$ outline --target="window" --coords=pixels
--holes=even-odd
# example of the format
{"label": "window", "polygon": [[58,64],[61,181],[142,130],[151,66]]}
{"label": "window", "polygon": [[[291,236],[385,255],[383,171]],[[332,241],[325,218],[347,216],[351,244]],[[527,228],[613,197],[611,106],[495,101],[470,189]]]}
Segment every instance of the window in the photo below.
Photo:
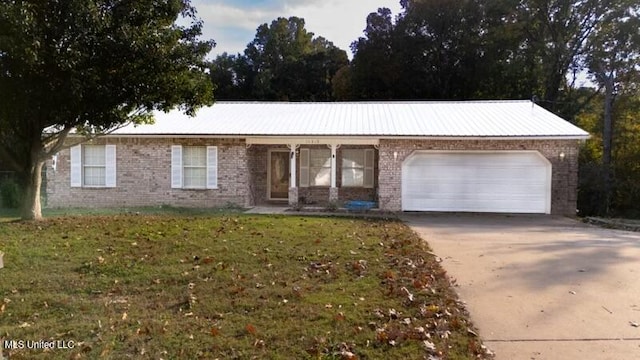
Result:
{"label": "window", "polygon": [[217,147],[213,146],[186,146],[177,145],[172,146],[171,163],[171,178],[172,188],[201,189],[213,189],[217,188]]}
{"label": "window", "polygon": [[206,188],[206,147],[183,147],[183,187],[188,188]]}
{"label": "window", "polygon": [[82,147],[82,160],[83,182],[83,186],[105,186],[106,163],[105,156],[105,147],[97,145],[88,145]]}
{"label": "window", "polygon": [[116,187],[116,160],[115,145],[79,145],[71,148],[70,152],[71,172],[71,187]]}
{"label": "window", "polygon": [[342,152],[342,181],[341,183],[343,187],[373,187],[373,174],[374,154],[373,149],[344,149]]}
{"label": "window", "polygon": [[300,152],[300,187],[317,186],[330,186],[331,182],[331,161],[330,157],[331,153],[329,149],[301,149]]}

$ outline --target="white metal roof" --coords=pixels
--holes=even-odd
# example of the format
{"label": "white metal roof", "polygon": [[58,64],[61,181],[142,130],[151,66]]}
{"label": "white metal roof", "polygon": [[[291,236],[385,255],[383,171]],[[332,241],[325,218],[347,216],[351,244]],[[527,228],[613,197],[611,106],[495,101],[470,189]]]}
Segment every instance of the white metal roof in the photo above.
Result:
{"label": "white metal roof", "polygon": [[150,125],[128,126],[115,131],[113,135],[162,136],[227,136],[234,137],[271,136],[335,136],[392,138],[397,137],[466,137],[527,138],[532,137],[585,139],[588,133],[530,101],[442,101],[438,102],[338,102],[308,103],[276,102],[219,102],[210,107],[200,109],[194,118],[176,110],[166,113],[159,112],[155,114],[155,123]]}

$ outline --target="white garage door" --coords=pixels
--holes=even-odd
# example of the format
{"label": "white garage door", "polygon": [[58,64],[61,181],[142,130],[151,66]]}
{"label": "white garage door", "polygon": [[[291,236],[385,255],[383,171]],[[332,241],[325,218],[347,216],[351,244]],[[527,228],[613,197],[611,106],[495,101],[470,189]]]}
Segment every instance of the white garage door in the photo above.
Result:
{"label": "white garage door", "polygon": [[438,211],[532,213],[550,213],[551,187],[551,164],[540,153],[533,151],[475,152],[450,152],[416,151],[405,160],[402,167],[402,210],[407,211]]}

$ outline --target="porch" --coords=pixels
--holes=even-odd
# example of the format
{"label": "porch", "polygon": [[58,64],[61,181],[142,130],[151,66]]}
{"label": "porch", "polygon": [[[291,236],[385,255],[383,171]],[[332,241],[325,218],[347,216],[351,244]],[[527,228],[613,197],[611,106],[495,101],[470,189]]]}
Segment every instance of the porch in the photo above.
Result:
{"label": "porch", "polygon": [[331,206],[338,207],[350,200],[360,200],[377,202],[378,178],[378,158],[377,139],[331,139],[323,138],[293,139],[271,138],[246,138],[251,201],[252,205],[287,205],[291,207],[306,206],[326,207]]}

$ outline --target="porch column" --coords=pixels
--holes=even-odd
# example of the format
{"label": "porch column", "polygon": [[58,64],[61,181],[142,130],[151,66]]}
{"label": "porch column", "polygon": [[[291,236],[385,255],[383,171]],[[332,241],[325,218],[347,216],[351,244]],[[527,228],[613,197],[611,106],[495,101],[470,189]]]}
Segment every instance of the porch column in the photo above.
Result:
{"label": "porch column", "polygon": [[331,154],[331,166],[329,200],[330,203],[338,201],[339,195],[338,189],[336,185],[337,183],[337,148],[340,146],[336,144],[330,144]]}
{"label": "porch column", "polygon": [[299,197],[298,192],[298,188],[296,184],[297,176],[296,172],[297,168],[296,163],[296,150],[299,145],[295,144],[288,145],[290,152],[290,176],[288,197],[288,201],[289,205],[294,206],[298,204],[298,199]]}

